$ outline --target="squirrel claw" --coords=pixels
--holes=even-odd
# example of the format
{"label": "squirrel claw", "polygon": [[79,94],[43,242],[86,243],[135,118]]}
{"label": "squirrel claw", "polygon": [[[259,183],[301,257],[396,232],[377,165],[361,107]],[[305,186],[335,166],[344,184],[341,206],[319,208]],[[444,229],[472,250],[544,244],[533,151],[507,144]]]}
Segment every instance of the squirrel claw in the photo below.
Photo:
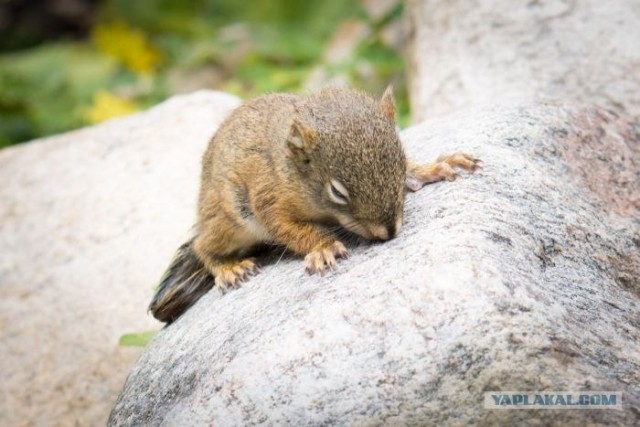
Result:
{"label": "squirrel claw", "polygon": [[458,152],[448,156],[444,156],[444,158],[439,161],[443,161],[454,167],[458,167],[463,169],[470,173],[474,172],[478,169],[482,167],[482,160],[470,154],[462,152]]}
{"label": "squirrel claw", "polygon": [[338,258],[346,258],[347,254],[347,250],[341,242],[336,241],[328,247],[311,252],[305,256],[305,272],[310,275],[314,274],[318,274],[322,277],[329,271],[334,271],[337,265],[336,260]]}
{"label": "squirrel claw", "polygon": [[216,278],[215,280],[215,284],[216,288],[218,288],[221,294],[224,295],[227,293],[228,289],[227,285],[224,282],[220,281]]}

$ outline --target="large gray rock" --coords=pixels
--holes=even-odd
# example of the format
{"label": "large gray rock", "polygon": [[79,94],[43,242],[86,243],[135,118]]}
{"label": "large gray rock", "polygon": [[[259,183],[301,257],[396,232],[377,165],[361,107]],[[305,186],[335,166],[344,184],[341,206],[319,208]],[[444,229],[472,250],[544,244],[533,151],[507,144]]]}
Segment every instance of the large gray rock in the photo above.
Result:
{"label": "large gray rock", "polygon": [[[401,134],[412,157],[425,162],[440,154],[462,150],[476,154],[485,161],[485,170],[452,183],[437,183],[407,197],[404,227],[398,238],[386,243],[351,247],[351,258],[340,262],[338,270],[328,277],[305,277],[301,260],[275,251],[258,277],[223,297],[212,291],[183,316],[154,339],[133,368],[110,417],[110,425],[389,425],[440,425],[529,421],[543,425],[601,423],[637,425],[640,420],[640,283],[640,227],[638,222],[637,181],[639,175],[638,126],[601,109],[544,105],[525,105],[467,111],[416,126]],[[490,411],[483,409],[483,392],[494,390],[599,390],[623,392],[624,410],[544,411]],[[587,172],[592,167],[591,158],[608,165],[607,194],[594,190]]]}
{"label": "large gray rock", "polygon": [[0,156],[0,321],[1,386],[0,426],[34,425],[102,425],[140,349],[119,347],[118,338],[125,333],[160,328],[160,324],[145,313],[154,287],[173,252],[195,219],[195,205],[201,155],[219,122],[239,101],[234,97],[222,93],[202,92],[188,96],[176,97],[146,112],[93,127],[2,150]]}
{"label": "large gray rock", "polygon": [[454,111],[462,107],[515,100],[549,98],[594,103],[619,110],[639,120],[640,113],[640,2],[625,0],[547,0],[541,1],[477,0],[470,4],[467,0],[408,0],[406,15],[409,35],[408,66],[412,112],[416,121]]}

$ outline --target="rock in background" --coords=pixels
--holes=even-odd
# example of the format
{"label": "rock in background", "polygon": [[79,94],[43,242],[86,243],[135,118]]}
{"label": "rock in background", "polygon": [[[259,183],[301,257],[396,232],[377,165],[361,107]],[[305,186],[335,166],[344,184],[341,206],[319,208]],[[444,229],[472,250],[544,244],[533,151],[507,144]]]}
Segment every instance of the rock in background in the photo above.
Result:
{"label": "rock in background", "polygon": [[466,1],[408,0],[406,14],[410,44],[407,50],[412,113],[416,121],[448,113],[467,106],[544,98],[578,101],[613,108],[638,120],[640,116],[640,33],[640,3],[626,0],[536,0],[526,1],[490,0]]}
{"label": "rock in background", "polygon": [[146,309],[160,275],[194,220],[201,154],[220,121],[239,101],[232,96],[210,92],[201,92],[185,97],[175,97],[147,112],[97,126],[0,151],[0,347],[3,402],[0,411],[0,425],[103,425],[132,363],[140,353],[139,349],[119,347],[118,340],[122,334],[160,328],[160,324],[146,314]]}

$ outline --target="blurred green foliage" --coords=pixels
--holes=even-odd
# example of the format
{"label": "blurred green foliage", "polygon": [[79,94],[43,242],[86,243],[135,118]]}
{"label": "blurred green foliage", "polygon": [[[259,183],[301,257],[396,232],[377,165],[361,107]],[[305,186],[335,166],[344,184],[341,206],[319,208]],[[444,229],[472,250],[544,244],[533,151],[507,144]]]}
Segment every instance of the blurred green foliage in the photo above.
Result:
{"label": "blurred green foliage", "polygon": [[[379,95],[387,84],[394,83],[401,125],[407,124],[409,114],[402,55],[382,37],[383,31],[399,19],[402,12],[401,0],[383,17],[372,19],[358,1],[326,0],[301,1],[287,0],[257,0],[250,2],[227,0],[147,0],[143,1],[105,0],[98,3],[96,22],[86,40],[48,42],[25,50],[0,54],[0,147],[93,123],[155,104],[175,93],[204,88],[225,90],[246,98],[267,92],[287,91],[302,92],[313,73],[321,70],[324,81],[340,75],[352,85]],[[351,55],[341,62],[326,62],[325,52],[337,29],[348,21],[356,21],[366,26],[370,35],[359,40]]]}

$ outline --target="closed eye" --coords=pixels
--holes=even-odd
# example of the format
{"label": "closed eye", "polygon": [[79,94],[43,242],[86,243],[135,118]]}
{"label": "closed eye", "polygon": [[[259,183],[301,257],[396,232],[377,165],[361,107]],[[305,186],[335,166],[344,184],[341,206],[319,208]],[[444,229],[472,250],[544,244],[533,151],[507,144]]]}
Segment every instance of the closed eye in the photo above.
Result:
{"label": "closed eye", "polygon": [[327,190],[329,197],[333,202],[337,204],[344,205],[348,204],[349,200],[349,195],[347,190],[342,184],[332,178],[327,185]]}

